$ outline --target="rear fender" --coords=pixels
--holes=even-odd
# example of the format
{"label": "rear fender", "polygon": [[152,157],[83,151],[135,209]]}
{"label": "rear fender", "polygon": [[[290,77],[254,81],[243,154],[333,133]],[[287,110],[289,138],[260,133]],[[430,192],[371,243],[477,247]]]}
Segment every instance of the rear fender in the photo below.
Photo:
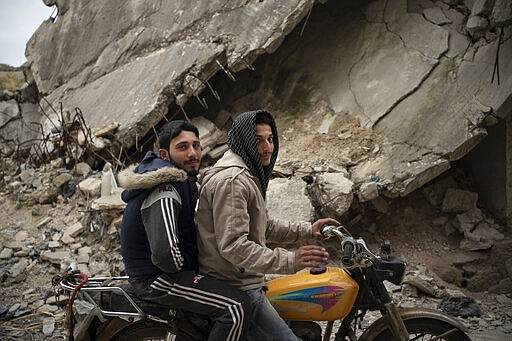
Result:
{"label": "rear fender", "polygon": [[103,324],[101,328],[103,329],[96,336],[95,341],[108,341],[112,339],[115,335],[125,328],[133,324],[120,318],[115,317],[110,319],[107,323]]}
{"label": "rear fender", "polygon": [[[442,312],[434,309],[419,308],[413,307],[415,308],[405,308],[399,309],[400,315],[404,321],[412,319],[421,318],[427,318],[441,321],[445,322],[462,331],[466,333],[467,329],[466,326],[453,317]],[[385,315],[374,322],[361,336],[359,340],[362,341],[368,340],[372,340],[378,335],[390,326]]]}

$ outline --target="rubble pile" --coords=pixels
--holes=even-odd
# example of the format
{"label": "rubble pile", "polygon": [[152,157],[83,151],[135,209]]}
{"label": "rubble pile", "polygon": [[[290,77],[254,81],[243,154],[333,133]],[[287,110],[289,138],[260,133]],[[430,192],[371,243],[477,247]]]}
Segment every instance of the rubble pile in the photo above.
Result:
{"label": "rubble pile", "polygon": [[[51,284],[52,276],[70,269],[77,269],[88,275],[122,275],[124,269],[119,250],[120,221],[124,205],[120,199],[121,188],[117,186],[112,166],[108,162],[102,170],[93,170],[87,163],[81,162],[68,170],[60,158],[35,169],[26,164],[19,167],[11,160],[5,158],[2,162],[1,195],[1,206],[5,213],[0,238],[3,242],[0,257],[2,297],[0,308],[0,319],[8,321],[38,313],[45,314],[36,321],[41,325],[32,332],[42,334],[48,338],[60,337],[63,330],[61,313],[66,297],[55,297]],[[455,236],[460,240],[459,257],[452,257],[446,261],[446,268],[429,269],[423,264],[411,264],[403,285],[390,288],[403,307],[418,305],[436,308],[445,297],[467,297],[469,289],[476,292],[488,290],[488,285],[481,286],[483,277],[492,278],[495,284],[488,291],[494,294],[500,305],[512,307],[512,299],[509,295],[510,274],[504,273],[509,266],[500,267],[498,261],[492,265],[484,261],[490,257],[499,260],[508,254],[507,244],[502,227],[489,218],[477,207],[478,199],[476,193],[458,188],[453,179],[447,178],[424,188],[420,194],[442,213],[431,222],[433,227],[441,229],[446,237]],[[466,323],[472,330],[477,331],[494,328],[506,333],[512,332],[512,315],[491,313],[488,301],[476,300],[482,310],[482,316],[466,316]],[[379,214],[390,215],[389,205],[386,200],[367,191],[368,197],[375,197],[364,202]],[[283,178],[272,181],[282,182]]]}
{"label": "rubble pile", "polygon": [[512,293],[512,274],[509,260],[512,252],[510,237],[506,239],[506,229],[482,211],[483,207],[479,207],[478,194],[461,188],[450,175],[433,184],[422,189],[422,193],[429,203],[440,211],[440,215],[431,222],[432,226],[442,229],[447,238],[454,235],[459,241],[459,249],[456,256],[446,260],[444,264],[438,264],[434,269],[442,279],[474,292],[488,291],[495,293]]}

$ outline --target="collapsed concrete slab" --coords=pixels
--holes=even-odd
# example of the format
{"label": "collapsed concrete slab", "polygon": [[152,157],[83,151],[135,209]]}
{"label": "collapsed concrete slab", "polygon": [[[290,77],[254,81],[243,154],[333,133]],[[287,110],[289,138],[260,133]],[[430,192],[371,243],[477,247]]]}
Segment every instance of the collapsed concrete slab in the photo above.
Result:
{"label": "collapsed concrete slab", "polygon": [[[281,98],[283,102],[300,100],[295,94],[308,95],[312,99],[325,99],[336,113],[347,113],[359,117],[362,126],[370,127],[384,139],[376,156],[350,167],[351,177],[356,185],[367,182],[370,177],[376,177],[383,192],[390,197],[405,196],[449,169],[452,161],[459,160],[486,137],[491,118],[496,117],[495,122],[511,115],[512,71],[512,44],[510,27],[497,28],[498,32],[503,31],[503,37],[496,36],[496,29],[489,25],[485,31],[471,34],[461,29],[467,20],[462,14],[466,9],[435,2],[428,6],[438,7],[451,21],[435,24],[420,14],[409,11],[408,1],[375,1],[360,10],[354,10],[328,7],[324,9],[315,7],[303,35],[294,34],[274,55],[273,60],[282,61],[280,66],[266,69],[267,77],[264,81],[265,87],[280,82],[292,87]],[[492,83],[494,68],[500,72],[500,85],[496,75]],[[286,72],[286,79],[271,78]],[[312,125],[309,133],[318,128]],[[499,50],[499,64],[495,60]]]}
{"label": "collapsed concrete slab", "polygon": [[90,128],[100,128],[114,118],[119,124],[118,136],[123,136],[123,145],[128,148],[135,144],[137,137],[142,137],[167,114],[168,106],[177,99],[179,106],[206,88],[208,80],[218,71],[223,70],[228,73],[247,68],[260,54],[273,52],[286,36],[307,13],[313,4],[314,0],[287,0],[276,3],[264,1],[226,1],[218,0],[205,2],[175,1],[158,1],[148,2],[116,0],[80,1],[70,3],[63,1],[46,1],[47,4],[56,4],[59,10],[57,18],[43,23],[28,43],[26,53],[41,92],[48,95],[49,104],[56,109],[61,102],[65,111],[80,107]]}
{"label": "collapsed concrete slab", "polygon": [[[441,62],[413,93],[395,104],[387,115],[375,125],[374,130],[386,136],[390,144],[388,156],[393,154],[393,158],[382,158],[357,167],[362,179],[368,174],[376,174],[391,181],[393,185],[388,187],[388,193],[392,196],[405,195],[422,186],[449,168],[449,163],[466,155],[487,136],[488,118],[497,117],[503,120],[512,113],[512,107],[510,101],[512,89],[512,40],[502,42],[498,39],[481,47],[473,46],[474,55],[471,59],[441,58]],[[499,85],[496,78],[492,81],[495,66],[501,71],[501,81]],[[495,64],[497,50],[501,55],[499,66]]]}

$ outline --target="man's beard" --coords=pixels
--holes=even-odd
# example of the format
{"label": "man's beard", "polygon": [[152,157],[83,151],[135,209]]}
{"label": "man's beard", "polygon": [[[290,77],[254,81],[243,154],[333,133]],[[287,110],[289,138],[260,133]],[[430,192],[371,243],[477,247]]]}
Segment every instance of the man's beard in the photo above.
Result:
{"label": "man's beard", "polygon": [[[170,156],[169,160],[175,167],[181,169],[186,172],[188,176],[193,177],[198,175],[199,173],[199,169],[196,170],[196,169],[187,170],[183,168],[178,166],[178,162],[177,164]],[[188,160],[183,164],[185,165],[192,160]],[[200,160],[196,159],[192,161],[198,161]]]}
{"label": "man's beard", "polygon": [[[193,177],[198,175],[199,171],[199,166],[198,169],[197,169],[186,170],[187,175]],[[185,166],[190,162],[198,162],[199,164],[199,160],[197,159],[191,159],[193,160],[189,160],[185,161]]]}
{"label": "man's beard", "polygon": [[193,176],[197,176],[199,174],[199,170],[194,169],[192,170],[186,171],[187,175],[193,177]]}

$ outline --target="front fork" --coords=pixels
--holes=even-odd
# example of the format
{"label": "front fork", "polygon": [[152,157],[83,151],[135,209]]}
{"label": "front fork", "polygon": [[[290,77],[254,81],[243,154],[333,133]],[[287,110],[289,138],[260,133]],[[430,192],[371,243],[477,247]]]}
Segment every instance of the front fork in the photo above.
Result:
{"label": "front fork", "polygon": [[387,319],[389,323],[391,330],[395,340],[400,341],[409,341],[409,334],[406,328],[403,320],[397,306],[393,303],[392,299],[383,282],[378,278],[376,273],[373,268],[367,271],[367,277],[377,293],[380,299],[383,303],[386,313]]}
{"label": "front fork", "polygon": [[394,303],[391,302],[384,304],[386,310],[387,316],[391,330],[395,340],[404,341],[409,341],[409,334],[406,328],[400,313],[397,307]]}
{"label": "front fork", "polygon": [[[352,274],[354,279],[360,284],[360,291],[357,299],[355,305],[360,305],[369,304],[368,300],[371,297],[378,300],[380,306],[385,308],[381,310],[391,330],[396,341],[409,341],[409,335],[397,306],[393,303],[392,299],[382,281],[378,278],[374,269],[368,269],[364,277],[361,272],[356,272]],[[345,340],[345,336],[348,336],[350,340],[356,339],[349,325],[355,319],[357,308],[353,308],[351,312],[344,318],[335,336],[335,340]]]}

